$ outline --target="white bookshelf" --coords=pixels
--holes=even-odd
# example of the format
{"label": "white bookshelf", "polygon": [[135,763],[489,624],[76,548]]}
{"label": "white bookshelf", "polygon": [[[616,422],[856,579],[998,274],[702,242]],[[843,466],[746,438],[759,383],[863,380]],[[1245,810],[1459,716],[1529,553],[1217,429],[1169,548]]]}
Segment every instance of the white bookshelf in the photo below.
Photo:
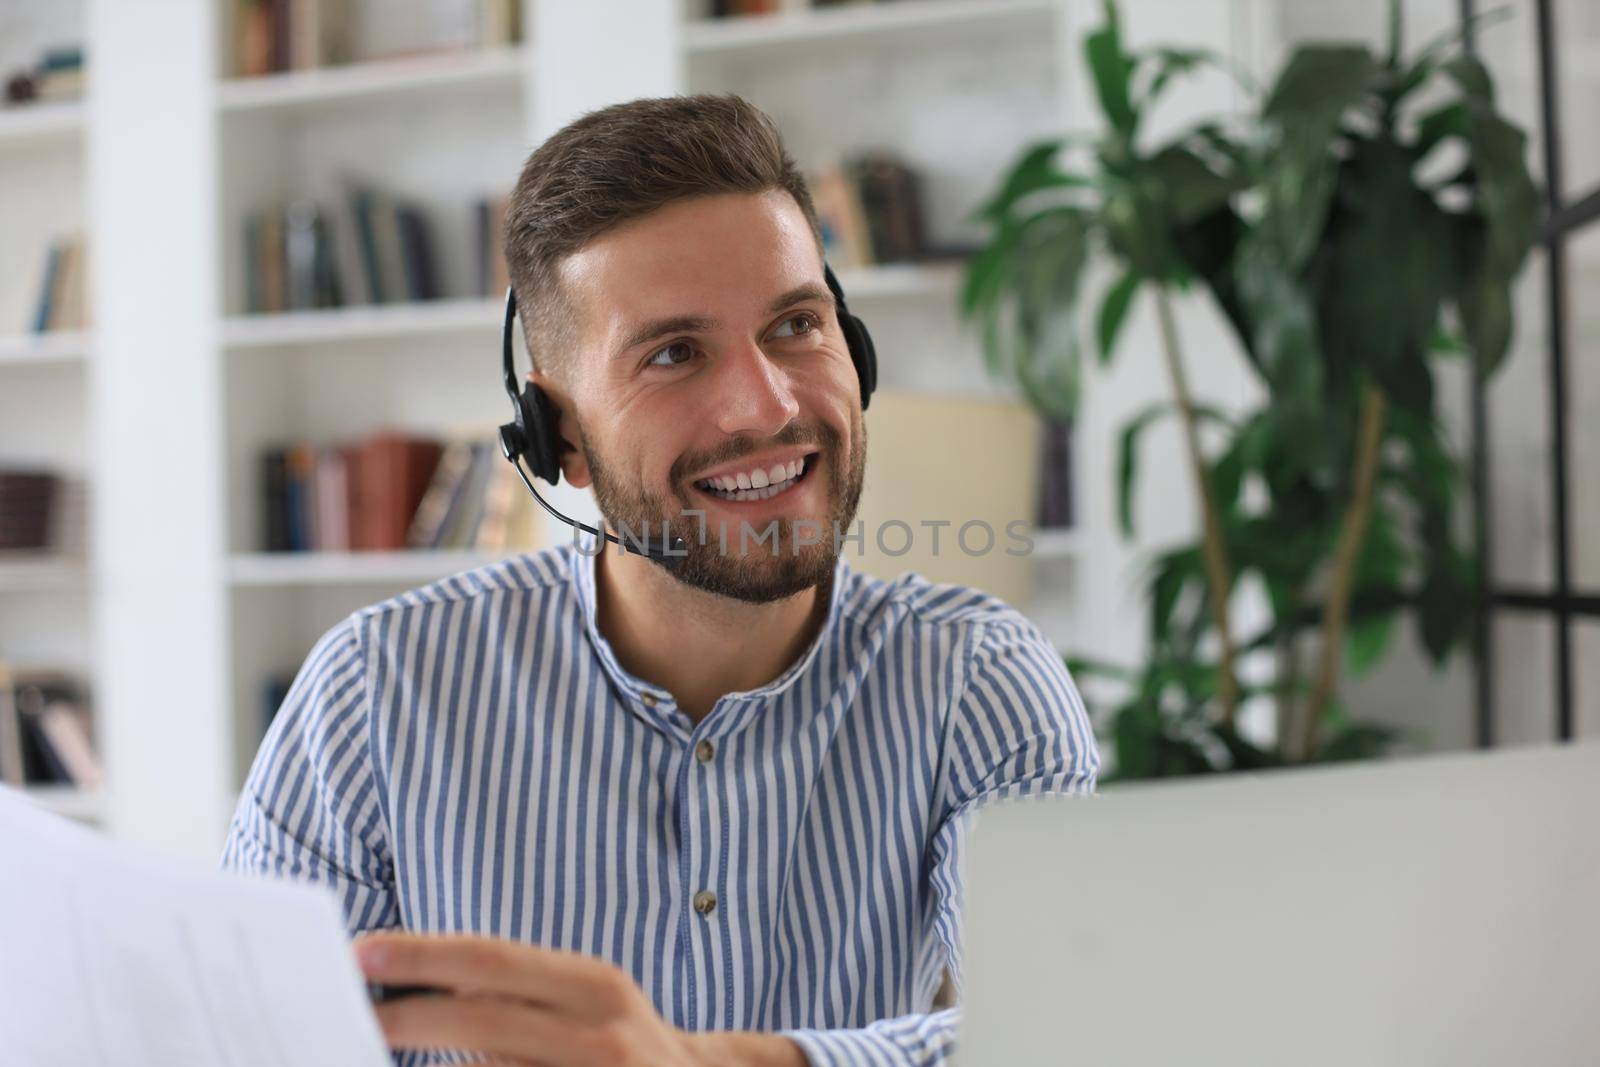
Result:
{"label": "white bookshelf", "polygon": [[0,553],[0,593],[43,592],[80,592],[88,587],[88,567],[83,559],[60,554],[10,551]]}
{"label": "white bookshelf", "polygon": [[1060,3],[1056,0],[899,0],[882,5],[849,5],[729,19],[695,18],[688,23],[683,43],[690,56],[764,51],[797,44],[820,43],[869,46],[884,38],[903,43],[909,36],[919,46],[963,46],[974,28],[998,28],[1008,33],[1051,32]]}
{"label": "white bookshelf", "polygon": [[62,785],[27,786],[22,792],[25,797],[45,810],[77,821],[95,825],[102,823],[106,815],[106,794],[100,789],[83,789]]}
{"label": "white bookshelf", "polygon": [[505,303],[501,300],[467,298],[419,303],[366,306],[267,314],[229,316],[222,321],[220,331],[223,345],[231,349],[243,349],[295,345],[325,345],[386,339],[419,338],[483,331],[498,331],[502,324]]}
{"label": "white bookshelf", "polygon": [[0,107],[0,161],[12,152],[33,150],[41,146],[71,145],[81,141],[85,123],[85,109],[82,102],[58,102],[32,103]]}
{"label": "white bookshelf", "polygon": [[416,551],[240,553],[230,557],[229,580],[235,587],[286,588],[320,586],[405,586],[421,584],[497,561],[504,556],[471,551]]}
{"label": "white bookshelf", "polygon": [[1085,540],[1081,530],[1074,528],[1038,528],[1032,534],[1033,546],[1033,556],[1037,559],[1047,561],[1075,561],[1083,556],[1085,549]]}
{"label": "white bookshelf", "polygon": [[90,332],[81,330],[61,330],[35,334],[20,334],[0,338],[0,366],[79,365],[88,358],[91,339]]}
{"label": "white bookshelf", "polygon": [[[96,282],[114,292],[96,338],[0,338],[0,372],[53,381],[86,366],[91,404],[80,426],[112,469],[96,498],[92,560],[80,573],[96,608],[113,830],[212,860],[258,734],[261,682],[298,666],[318,635],[345,611],[489,560],[479,553],[263,553],[258,538],[258,454],[272,442],[349,440],[388,425],[444,433],[477,426],[487,434],[507,415],[497,372],[502,299],[467,291],[470,201],[508,191],[530,149],[581,112],[634,97],[735,90],[774,116],[793,155],[808,168],[870,145],[894,146],[925,173],[930,239],[952,245],[981,236],[964,220],[1026,143],[1094,120],[1079,57],[1081,35],[1101,18],[1099,0],[910,0],[714,23],[682,0],[525,1],[525,45],[476,53],[418,55],[244,80],[229,76],[222,0],[173,0],[161,5],[90,4],[89,43],[101,96],[57,123],[84,131],[92,145],[91,214],[113,223],[96,250]],[[245,214],[301,196],[332,203],[344,173],[373,179],[431,209],[447,293],[434,303],[245,315],[241,228]],[[958,318],[962,265],[937,262],[840,270],[841,284],[878,342],[881,388],[993,394],[971,329]],[[1027,606],[1056,643],[1118,640],[1144,625],[1126,585],[1133,552],[1112,537],[1111,478],[1076,454],[1081,529],[1037,537],[1039,604]],[[1109,438],[1112,428],[1164,392],[1150,321],[1135,314],[1113,373],[1090,372],[1081,432]],[[1134,38],[1244,50],[1240,12],[1258,0],[1123,0]],[[1184,504],[1166,483],[1140,513],[1155,538],[1171,535]],[[0,156],[69,135],[34,133],[0,114]],[[588,521],[593,503],[562,485],[558,505]],[[15,571],[16,581],[66,580],[49,562]],[[1183,102],[1200,111],[1227,98],[1212,84]],[[408,6],[370,5],[375,18],[405,19]],[[143,180],[159,157],[164,181]]]}
{"label": "white bookshelf", "polygon": [[[89,475],[91,452],[87,437],[94,333],[86,328],[32,333],[49,246],[73,233],[84,235],[92,260],[94,240],[86,194],[88,107],[84,101],[35,101],[0,107],[0,363],[0,468],[43,470],[79,483]],[[81,532],[64,530],[66,538],[40,550],[0,550],[0,658],[16,669],[63,669],[86,685],[91,707],[98,715],[100,690],[94,633],[96,618],[93,555],[85,551]],[[34,62],[42,49],[82,40],[85,3],[34,3],[8,9],[0,42],[0,68],[9,71]],[[66,786],[28,786],[25,795],[49,808],[85,822],[98,822],[103,814],[100,794],[82,794]],[[68,488],[57,496],[56,508],[76,512],[77,489]]]}
{"label": "white bookshelf", "polygon": [[451,49],[429,54],[363,62],[325,69],[285,72],[249,78],[224,78],[215,98],[222,113],[264,112],[309,114],[344,103],[401,105],[418,97],[434,98],[458,90],[499,89],[515,91],[520,85],[529,61],[528,51],[520,46],[488,49]]}

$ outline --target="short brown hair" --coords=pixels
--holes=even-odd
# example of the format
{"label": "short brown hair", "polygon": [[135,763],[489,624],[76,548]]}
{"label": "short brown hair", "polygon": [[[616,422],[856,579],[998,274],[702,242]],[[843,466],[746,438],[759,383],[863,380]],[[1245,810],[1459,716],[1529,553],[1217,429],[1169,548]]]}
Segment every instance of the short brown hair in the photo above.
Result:
{"label": "short brown hair", "polygon": [[504,242],[509,277],[522,315],[524,339],[537,367],[546,373],[557,373],[578,343],[578,324],[570,302],[562,290],[558,268],[562,260],[612,228],[683,199],[724,193],[788,191],[800,207],[822,249],[821,229],[803,176],[785,149],[775,123],[766,113],[730,92],[640,99],[589,112],[546,139],[526,160],[508,205]]}

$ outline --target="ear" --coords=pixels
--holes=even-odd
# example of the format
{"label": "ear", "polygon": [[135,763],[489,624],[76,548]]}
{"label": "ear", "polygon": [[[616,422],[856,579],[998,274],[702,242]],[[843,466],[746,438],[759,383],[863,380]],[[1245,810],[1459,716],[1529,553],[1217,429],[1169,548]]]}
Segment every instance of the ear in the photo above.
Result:
{"label": "ear", "polygon": [[587,487],[592,481],[584,451],[576,445],[582,439],[578,422],[573,414],[574,406],[564,390],[542,371],[533,370],[527,376],[527,380],[539,388],[557,413],[557,447],[562,476],[568,484],[580,489]]}

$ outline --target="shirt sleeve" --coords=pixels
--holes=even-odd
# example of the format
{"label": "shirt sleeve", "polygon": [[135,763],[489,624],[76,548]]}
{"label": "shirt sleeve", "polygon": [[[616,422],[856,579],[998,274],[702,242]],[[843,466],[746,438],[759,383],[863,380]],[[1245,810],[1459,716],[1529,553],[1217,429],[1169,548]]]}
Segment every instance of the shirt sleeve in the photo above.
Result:
{"label": "shirt sleeve", "polygon": [[337,893],[350,932],[396,925],[398,915],[384,818],[373,768],[369,735],[370,710],[358,621],[352,616],[325,633],[305,660],[263,740],[233,815],[221,862],[225,870],[329,885]]}
{"label": "shirt sleeve", "polygon": [[[961,858],[967,830],[976,811],[998,801],[1026,796],[1093,793],[1101,763],[1089,716],[1063,660],[1032,622],[1011,609],[978,622],[968,649],[966,681],[946,728],[940,797],[925,869],[933,908],[934,952],[929,953],[923,983],[930,1003],[942,970],[947,967],[959,1002],[963,995],[961,932],[962,901]],[[936,1067],[947,1063],[956,1048],[960,1006],[880,1020],[858,1030],[793,1029],[779,1032],[797,1043],[813,1067]]]}

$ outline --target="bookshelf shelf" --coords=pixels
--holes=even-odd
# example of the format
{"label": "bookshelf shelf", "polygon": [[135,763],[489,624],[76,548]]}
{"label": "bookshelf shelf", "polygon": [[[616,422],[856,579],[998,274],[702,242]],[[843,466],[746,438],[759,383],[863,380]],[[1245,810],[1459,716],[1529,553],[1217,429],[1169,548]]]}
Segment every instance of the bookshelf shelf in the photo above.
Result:
{"label": "bookshelf shelf", "polygon": [[459,299],[404,304],[372,305],[309,311],[233,316],[224,319],[220,328],[224,346],[239,349],[277,346],[322,344],[399,337],[418,337],[466,332],[499,330],[503,320],[504,302],[498,299]]}
{"label": "bookshelf shelf", "polygon": [[856,268],[841,268],[837,273],[840,285],[852,306],[858,300],[929,296],[944,297],[951,296],[961,283],[965,268],[965,261],[942,261],[924,264],[917,263],[887,264]]}
{"label": "bookshelf shelf", "polygon": [[1047,30],[1057,7],[1055,0],[897,0],[893,3],[867,4],[778,14],[716,19],[706,18],[692,20],[685,26],[684,43],[689,57],[737,54],[802,42],[881,36],[900,39],[911,32],[923,37],[943,36],[958,44],[975,25],[992,26],[1010,24]]}
{"label": "bookshelf shelf", "polygon": [[[223,319],[220,330],[223,346],[234,349],[323,344],[401,337],[417,337],[500,330],[505,306],[500,298],[471,298],[414,303],[358,306],[323,310],[230,316]],[[927,264],[889,264],[839,270],[839,281],[850,301],[947,295],[959,286],[965,265],[957,260]],[[0,339],[0,364],[7,360],[7,342]]]}
{"label": "bookshelf shelf", "polygon": [[380,99],[392,101],[420,94],[434,95],[442,91],[490,88],[515,91],[528,65],[528,51],[522,46],[509,46],[490,49],[459,49],[363,62],[340,67],[279,73],[256,77],[223,79],[218,88],[217,107],[224,113],[316,111],[330,104]]}
{"label": "bookshelf shelf", "polygon": [[80,139],[85,127],[86,106],[80,101],[30,104],[0,109],[0,152],[13,147],[32,146],[52,142],[68,142]]}
{"label": "bookshelf shelf", "polygon": [[65,557],[33,552],[0,552],[0,593],[70,591],[87,587],[88,569],[84,560],[76,557]]}
{"label": "bookshelf shelf", "polygon": [[97,823],[103,821],[106,811],[105,795],[99,790],[87,790],[68,785],[29,785],[23,790],[24,796],[41,807],[56,814],[82,822]]}
{"label": "bookshelf shelf", "polygon": [[1032,537],[1034,547],[1032,553],[1035,559],[1050,561],[1067,561],[1079,559],[1084,555],[1084,544],[1083,531],[1076,528],[1054,529],[1041,529],[1034,530]]}
{"label": "bookshelf shelf", "polygon": [[90,334],[86,331],[53,331],[42,334],[28,334],[0,337],[0,367],[8,365],[64,364],[81,364],[88,356],[90,345]]}
{"label": "bookshelf shelf", "polygon": [[234,554],[230,559],[228,571],[231,584],[236,587],[288,587],[422,583],[495,562],[515,553],[500,554],[469,551],[417,551],[339,553],[335,552],[255,553]]}

